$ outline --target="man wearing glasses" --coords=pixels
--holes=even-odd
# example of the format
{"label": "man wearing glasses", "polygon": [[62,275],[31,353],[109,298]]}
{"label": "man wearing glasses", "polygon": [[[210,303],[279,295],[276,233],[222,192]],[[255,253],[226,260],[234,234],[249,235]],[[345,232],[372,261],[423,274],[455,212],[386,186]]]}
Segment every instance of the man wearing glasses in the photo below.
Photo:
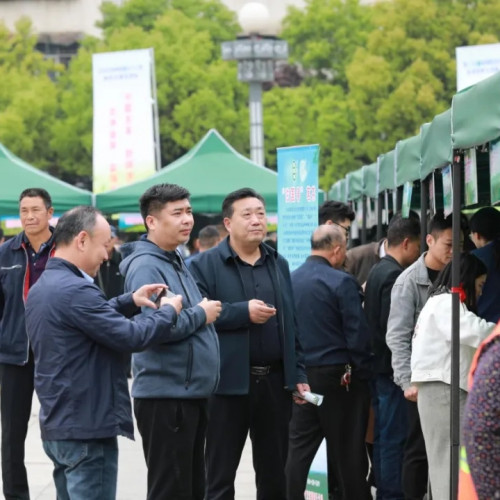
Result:
{"label": "man wearing glasses", "polygon": [[328,225],[333,224],[339,226],[345,231],[346,241],[349,242],[350,229],[352,221],[355,219],[355,213],[348,205],[338,201],[328,200],[321,205],[319,209],[319,226],[324,224]]}

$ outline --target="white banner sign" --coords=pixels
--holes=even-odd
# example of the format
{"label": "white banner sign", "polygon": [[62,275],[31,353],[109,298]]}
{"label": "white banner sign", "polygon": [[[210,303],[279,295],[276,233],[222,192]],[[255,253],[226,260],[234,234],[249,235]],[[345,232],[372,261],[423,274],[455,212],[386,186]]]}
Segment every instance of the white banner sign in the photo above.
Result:
{"label": "white banner sign", "polygon": [[147,177],[155,172],[155,143],[152,86],[152,70],[154,62],[153,49],[136,50],[93,54],[93,192],[98,193],[123,186]]}
{"label": "white banner sign", "polygon": [[495,44],[488,44],[472,46],[458,47],[456,49],[457,85],[457,92],[475,84],[499,71],[500,71],[500,43]]}

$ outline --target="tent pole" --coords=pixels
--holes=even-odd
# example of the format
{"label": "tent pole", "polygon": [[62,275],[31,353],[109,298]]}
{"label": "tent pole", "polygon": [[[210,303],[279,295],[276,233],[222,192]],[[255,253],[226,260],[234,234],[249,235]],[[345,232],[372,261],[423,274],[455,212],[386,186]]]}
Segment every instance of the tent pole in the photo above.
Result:
{"label": "tent pole", "polygon": [[[459,325],[460,303],[458,292],[453,292],[452,297],[452,361],[451,384],[451,432],[450,469],[451,473],[450,488],[450,500],[457,500],[458,488],[460,433],[460,388],[459,384],[460,376],[460,323]],[[461,193],[461,175],[462,155],[455,151],[452,170],[453,207],[452,220],[452,288],[457,288],[460,284],[460,233],[461,229],[460,225]]]}
{"label": "tent pole", "polygon": [[361,242],[362,244],[366,244],[367,240],[367,197],[363,194],[362,201],[362,225],[361,238]]}
{"label": "tent pole", "polygon": [[428,220],[427,219],[428,208],[429,200],[429,181],[427,177],[425,180],[421,180],[420,183],[421,218],[420,220],[421,224],[421,254],[427,250],[427,245],[426,241]]}
{"label": "tent pole", "polygon": [[383,193],[379,193],[378,197],[377,208],[377,225],[376,240],[379,241],[382,239],[382,213],[384,201],[384,197]]}

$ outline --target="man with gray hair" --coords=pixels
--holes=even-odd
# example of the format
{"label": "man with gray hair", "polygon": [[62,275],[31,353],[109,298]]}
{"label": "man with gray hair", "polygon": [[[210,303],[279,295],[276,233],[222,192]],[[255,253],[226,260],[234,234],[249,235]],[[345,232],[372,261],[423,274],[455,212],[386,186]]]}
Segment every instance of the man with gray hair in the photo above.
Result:
{"label": "man with gray hair", "polygon": [[303,500],[309,468],[322,440],[326,438],[328,462],[333,468],[332,473],[340,491],[341,499],[371,500],[370,490],[367,482],[368,462],[365,447],[365,435],[369,413],[370,340],[368,327],[362,306],[361,291],[355,278],[341,270],[346,254],[346,234],[341,227],[334,225],[321,225],[314,232],[311,239],[312,252],[305,263],[291,274],[295,300],[299,339],[304,351],[307,376],[312,391],[324,395],[322,406],[304,405],[294,405],[289,434],[289,447],[286,471],[288,500]]}
{"label": "man with gray hair", "polygon": [[93,282],[102,262],[108,258],[107,245],[111,237],[110,227],[105,218],[94,207],[80,206],[65,213],[59,221],[54,233],[56,253],[48,262],[45,271],[30,290],[26,304],[26,326],[35,361],[35,388],[41,405],[40,424],[44,450],[54,463],[54,479],[58,498],[76,500],[115,500],[118,458],[117,435],[133,438],[133,424],[129,391],[123,367],[123,353],[142,350],[149,346],[168,342],[176,333],[175,327],[181,309],[182,297],[161,298],[161,307],[148,317],[133,320],[127,319],[139,312],[141,306],[158,308],[149,298],[167,287],[163,284],[144,285],[132,292],[107,301],[103,293]]}

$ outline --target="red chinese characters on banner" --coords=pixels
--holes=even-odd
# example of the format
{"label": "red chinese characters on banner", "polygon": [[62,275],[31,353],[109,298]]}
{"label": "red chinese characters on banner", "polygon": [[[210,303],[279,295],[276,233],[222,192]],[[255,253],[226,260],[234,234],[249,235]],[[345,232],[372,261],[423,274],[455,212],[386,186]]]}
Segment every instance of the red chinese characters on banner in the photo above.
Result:
{"label": "red chinese characters on banner", "polygon": [[[304,186],[299,186],[295,187],[282,187],[282,193],[285,197],[285,203],[287,204],[300,203],[302,200],[302,195],[304,190]],[[312,186],[305,186],[306,196],[306,202],[316,202],[317,198],[317,190],[316,186],[312,185]]]}
{"label": "red chinese characters on banner", "polygon": [[301,186],[297,186],[295,187],[286,187],[282,188],[282,193],[285,197],[285,203],[289,204],[292,203],[300,203],[302,194],[303,192],[303,187]]}
{"label": "red chinese characters on banner", "polygon": [[315,202],[316,200],[316,186],[307,186],[306,189],[306,200],[309,202]]}
{"label": "red chinese characters on banner", "polygon": [[[132,117],[133,113],[132,96],[131,92],[125,95],[125,101],[124,110],[125,114],[124,117],[125,135],[129,137],[132,133]],[[125,178],[128,183],[134,181],[134,151],[131,149],[126,149],[125,154]]]}

